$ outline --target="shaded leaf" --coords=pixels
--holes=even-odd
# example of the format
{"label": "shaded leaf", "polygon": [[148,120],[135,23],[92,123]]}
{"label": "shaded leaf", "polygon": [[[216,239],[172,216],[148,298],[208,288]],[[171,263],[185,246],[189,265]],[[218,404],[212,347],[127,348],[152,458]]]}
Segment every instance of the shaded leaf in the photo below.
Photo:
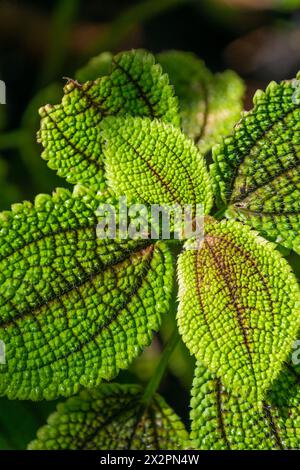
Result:
{"label": "shaded leaf", "polygon": [[105,188],[105,183],[102,148],[102,139],[99,126],[105,117],[113,115],[151,116],[179,126],[178,104],[172,88],[169,84],[167,75],[162,73],[160,65],[156,64],[152,55],[143,51],[132,51],[119,54],[113,58],[111,74],[82,84],[70,79],[64,89],[64,95],[61,104],[53,106],[47,105],[40,110],[41,118],[41,128],[38,134],[38,139],[42,144],[44,148],[42,156],[48,163],[49,167],[57,171],[58,175],[63,177],[72,183],[81,183],[96,189],[101,189]]}
{"label": "shaded leaf", "polygon": [[105,384],[95,391],[83,391],[79,396],[71,398],[57,407],[57,412],[50,416],[48,424],[39,430],[36,440],[29,445],[29,449],[78,449],[101,450],[123,450],[127,449],[138,450],[167,450],[184,449],[189,437],[180,419],[166,403],[162,397],[156,394],[148,406],[144,405],[142,401],[143,393],[142,387],[134,385]]}
{"label": "shaded leaf", "polygon": [[212,167],[212,173],[219,207],[229,206],[228,215],[244,221],[279,243],[300,253],[300,238],[299,234],[300,222],[300,194],[299,190],[300,178],[299,168],[300,146],[300,101],[298,97],[297,84],[293,81],[284,81],[279,84],[272,82],[267,88],[265,92],[258,91],[254,98],[254,109],[246,114],[236,126],[233,134],[225,139],[223,144],[214,150],[214,163]]}
{"label": "shaded leaf", "polygon": [[179,300],[178,323],[181,334],[191,352],[219,377],[232,393],[238,393],[250,400],[262,400],[266,391],[280,372],[283,363],[290,351],[299,326],[300,293],[297,281],[289,265],[272,244],[260,237],[248,227],[233,221],[224,221],[217,223],[210,219],[206,221],[204,239],[200,242],[199,250],[189,249],[191,241],[186,244],[186,251],[180,255],[178,271],[179,283]]}
{"label": "shaded leaf", "polygon": [[109,118],[102,125],[104,136],[106,140],[105,157],[107,180],[110,187],[118,194],[128,196],[140,202],[145,202],[151,204],[203,204],[205,211],[209,212],[212,205],[212,194],[209,177],[203,158],[194,144],[177,128],[157,120],[152,121],[147,118]]}
{"label": "shaded leaf", "polygon": [[299,381],[300,377],[291,366],[285,368],[279,378],[273,385],[272,390],[264,401],[260,403],[250,403],[246,400],[233,394],[225,388],[221,379],[211,373],[199,363],[196,368],[192,392],[191,409],[191,417],[192,425],[191,438],[195,448],[200,449],[221,450],[275,450],[300,449],[300,396]]}
{"label": "shaded leaf", "polygon": [[52,197],[45,195],[36,196],[35,206],[27,202],[13,206],[12,211],[3,213],[0,219],[0,340],[4,341],[6,348],[6,364],[0,365],[0,394],[13,398],[36,399],[57,397],[76,393],[81,386],[92,387],[100,383],[103,378],[110,379],[117,374],[120,368],[127,368],[131,362],[152,339],[152,331],[159,328],[162,314],[167,312],[172,287],[173,269],[171,256],[163,243],[152,244],[150,240],[116,240],[99,238],[96,231],[98,220],[95,214],[99,201],[84,190],[79,188],[72,196],[67,190],[58,190]]}
{"label": "shaded leaf", "polygon": [[244,86],[242,81],[234,72],[229,70],[219,74],[213,75],[206,67],[203,61],[199,60],[194,54],[185,52],[175,51],[169,51],[159,54],[158,59],[164,70],[168,73],[171,83],[174,85],[176,94],[178,96],[180,105],[183,131],[189,135],[197,144],[202,152],[207,152],[215,144],[221,142],[222,136],[226,136],[231,131],[233,126],[239,118],[242,107],[242,100],[244,92]]}

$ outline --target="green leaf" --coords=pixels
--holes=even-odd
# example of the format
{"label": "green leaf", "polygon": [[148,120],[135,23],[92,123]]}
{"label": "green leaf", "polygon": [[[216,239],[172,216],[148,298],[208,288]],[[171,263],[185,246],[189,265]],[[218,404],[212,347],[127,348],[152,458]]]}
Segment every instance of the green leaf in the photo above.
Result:
{"label": "green leaf", "polygon": [[300,102],[297,89],[297,83],[293,81],[284,81],[279,84],[272,82],[267,88],[265,92],[258,91],[254,98],[254,107],[252,111],[245,113],[242,119],[236,126],[233,134],[225,139],[223,145],[214,149],[214,162],[212,170],[218,205],[229,207],[228,215],[246,222],[270,238],[300,253],[300,193],[299,189],[300,179],[299,167],[300,157]]}
{"label": "green leaf", "polygon": [[80,183],[95,189],[104,189],[105,181],[100,124],[105,117],[113,115],[127,115],[155,117],[179,126],[178,104],[172,88],[169,84],[167,75],[162,73],[160,65],[156,64],[152,55],[142,51],[132,51],[119,54],[113,58],[111,74],[93,81],[82,84],[70,79],[64,89],[64,96],[60,105],[47,105],[39,111],[42,117],[38,139],[42,144],[44,149],[42,156],[48,163],[49,167],[57,171],[58,175],[63,177],[72,183]]}
{"label": "green leaf", "polygon": [[158,59],[164,70],[168,73],[171,83],[174,85],[176,94],[178,96],[181,110],[182,126],[184,131],[196,142],[203,153],[207,152],[215,144],[220,142],[223,136],[228,134],[239,117],[242,109],[242,100],[244,92],[244,86],[242,80],[232,71],[225,71],[224,73],[213,75],[206,67],[204,63],[191,53],[176,51],[170,51],[159,54]]}
{"label": "green leaf", "polygon": [[51,399],[61,395],[67,396],[76,393],[81,386],[90,387],[98,385],[102,379],[111,379],[123,368],[127,368],[131,362],[152,339],[152,331],[159,328],[162,314],[168,311],[173,279],[173,267],[171,255],[164,244],[159,242],[154,246],[150,240],[116,240],[99,238],[96,231],[98,220],[95,213],[100,201],[84,190],[79,188],[72,196],[68,191],[59,189],[53,196],[38,195],[34,206],[28,202],[14,205],[11,212],[2,213],[0,220],[0,340],[4,341],[6,349],[6,364],[0,364],[0,395],[6,395],[10,398],[31,399]]}
{"label": "green leaf", "polygon": [[212,374],[203,366],[199,363],[196,369],[192,391],[191,410],[191,438],[195,448],[199,449],[220,450],[275,450],[300,449],[300,394],[299,383],[300,377],[291,366],[287,365],[264,402],[252,404],[243,398],[232,394],[224,385],[223,380]]}
{"label": "green leaf", "polygon": [[186,250],[179,257],[178,275],[179,279],[179,303],[178,320],[179,328],[184,340],[191,352],[222,380],[227,388],[251,400],[262,400],[266,391],[280,372],[283,362],[291,350],[293,340],[296,336],[299,323],[300,290],[296,279],[289,265],[271,243],[260,237],[248,227],[233,221],[223,221],[217,223],[209,218],[205,225],[205,237],[200,242],[198,250],[192,248],[191,240],[185,244]]}
{"label": "green leaf", "polygon": [[167,450],[184,449],[188,439],[188,435],[182,423],[178,417],[159,395],[155,394],[148,407],[142,402],[143,390],[141,386],[131,385],[105,384],[96,390],[84,391],[78,396],[71,398],[64,403],[59,405],[56,412],[48,418],[48,424],[40,429],[37,435],[37,439],[29,445],[29,449],[77,449],[100,450]]}
{"label": "green leaf", "polygon": [[209,177],[203,158],[194,144],[178,129],[170,125],[157,120],[152,121],[147,118],[108,118],[102,126],[104,136],[106,140],[105,157],[107,180],[110,187],[119,195],[125,195],[138,201],[153,204],[203,204],[205,212],[208,213],[212,206],[212,192]]}

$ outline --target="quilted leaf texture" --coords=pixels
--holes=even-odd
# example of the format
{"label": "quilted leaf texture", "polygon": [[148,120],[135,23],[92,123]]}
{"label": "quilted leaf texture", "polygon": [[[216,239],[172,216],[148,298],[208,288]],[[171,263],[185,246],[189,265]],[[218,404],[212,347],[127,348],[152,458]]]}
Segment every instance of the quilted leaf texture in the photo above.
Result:
{"label": "quilted leaf texture", "polygon": [[98,385],[102,379],[111,379],[122,368],[127,368],[131,362],[151,341],[152,331],[159,328],[162,314],[167,313],[173,278],[173,265],[171,256],[163,243],[152,244],[150,240],[120,240],[97,237],[96,227],[98,221],[95,214],[99,201],[85,190],[78,188],[73,195],[66,190],[59,189],[53,196],[39,195],[33,205],[27,202],[13,206],[12,211],[3,213],[0,219],[0,340],[4,341],[6,348],[6,364],[0,365],[0,395],[6,395],[10,398],[31,399],[51,399],[61,395],[67,396],[76,393],[81,386],[90,387]]}
{"label": "quilted leaf texture", "polygon": [[57,171],[58,175],[65,178],[70,182],[84,184],[95,189],[104,189],[105,181],[103,162],[102,141],[99,126],[105,117],[113,115],[127,115],[155,117],[178,126],[180,120],[178,112],[178,102],[172,87],[169,83],[167,75],[162,73],[160,65],[156,64],[152,55],[143,51],[132,51],[119,54],[112,59],[111,75],[81,84],[73,80],[69,80],[64,89],[64,96],[61,103],[55,106],[47,105],[40,110],[41,120],[41,126],[38,136],[38,141],[42,143],[44,149],[42,156],[48,163],[49,167]]}
{"label": "quilted leaf texture", "polygon": [[278,375],[285,360],[290,351],[299,326],[300,293],[297,281],[289,265],[276,249],[274,245],[260,237],[247,226],[234,221],[223,221],[217,223],[210,218],[206,221],[204,239],[200,242],[198,250],[189,248],[190,241],[186,243],[186,250],[180,255],[178,271],[180,304],[177,318],[181,334],[190,351],[212,372],[218,376],[229,390],[253,401],[262,400],[267,390]]}
{"label": "quilted leaf texture", "polygon": [[246,113],[236,126],[233,134],[225,139],[223,144],[214,150],[214,163],[211,167],[219,206],[229,206],[228,215],[243,221],[249,224],[270,238],[300,253],[300,238],[299,234],[300,222],[300,194],[299,190],[300,176],[299,168],[300,154],[300,102],[297,98],[297,91],[293,81],[284,81],[279,84],[272,82],[265,91],[258,91],[254,98],[254,107],[250,112]]}
{"label": "quilted leaf texture", "polygon": [[164,71],[168,73],[171,83],[174,85],[176,94],[178,96],[180,105],[183,130],[197,143],[202,152],[207,152],[215,144],[220,142],[231,131],[233,126],[239,118],[242,110],[242,100],[244,92],[244,86],[242,81],[234,72],[229,70],[219,74],[214,75],[208,70],[203,62],[197,58],[194,54],[180,51],[169,51],[161,53],[158,57],[158,60],[162,66]]}
{"label": "quilted leaf texture", "polygon": [[299,377],[292,366],[286,367],[264,401],[258,404],[251,404],[241,397],[232,394],[224,385],[221,379],[211,373],[199,362],[196,368],[192,391],[191,410],[191,418],[192,424],[191,437],[194,447],[198,449],[225,450],[300,450],[300,406]]}
{"label": "quilted leaf texture", "polygon": [[58,405],[57,411],[49,417],[48,424],[38,431],[37,439],[29,445],[29,449],[56,449],[117,450],[177,450],[184,449],[188,439],[188,435],[180,419],[158,394],[154,395],[153,399],[147,407],[142,403],[143,390],[140,386],[132,385],[105,384],[94,390],[81,392],[78,396],[70,398],[63,404]]}
{"label": "quilted leaf texture", "polygon": [[178,129],[160,121],[147,118],[108,118],[102,126],[104,137],[106,141],[105,154],[106,172],[108,184],[116,194],[123,195],[141,202],[152,204],[203,204],[205,212],[208,213],[212,206],[212,191],[209,176],[203,158],[194,144]]}

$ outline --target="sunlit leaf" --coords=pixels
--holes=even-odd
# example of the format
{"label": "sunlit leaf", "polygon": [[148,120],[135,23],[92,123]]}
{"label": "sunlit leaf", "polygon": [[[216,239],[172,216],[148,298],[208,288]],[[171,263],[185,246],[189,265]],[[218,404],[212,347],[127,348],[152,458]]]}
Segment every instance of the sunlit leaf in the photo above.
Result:
{"label": "sunlit leaf", "polygon": [[63,177],[72,183],[81,183],[96,189],[104,189],[105,181],[100,124],[106,116],[120,115],[148,116],[152,118],[158,118],[179,126],[178,102],[174,95],[173,89],[169,84],[167,75],[162,73],[160,65],[156,64],[152,55],[143,51],[132,51],[119,54],[113,58],[111,74],[92,81],[81,84],[70,78],[64,89],[64,96],[60,105],[47,105],[40,110],[41,118],[41,128],[38,134],[38,139],[42,144],[44,148],[42,156],[48,163],[49,167],[57,171],[58,175]]}
{"label": "sunlit leaf", "polygon": [[102,125],[104,136],[106,140],[105,157],[107,178],[109,186],[118,194],[124,194],[141,202],[146,202],[150,204],[203,204],[205,212],[209,212],[212,205],[212,192],[209,177],[203,158],[194,144],[177,128],[157,120],[152,121],[147,118],[110,118]]}
{"label": "sunlit leaf", "polygon": [[0,394],[15,398],[31,399],[54,398],[59,395],[75,394],[81,386],[92,387],[98,385],[102,379],[111,379],[120,369],[128,367],[133,359],[152,341],[152,331],[159,328],[162,314],[167,312],[172,287],[173,273],[171,256],[162,241],[153,246],[151,240],[121,240],[98,237],[96,211],[99,201],[84,190],[79,188],[72,196],[67,190],[59,190],[52,196],[38,195],[34,206],[28,202],[14,205],[11,212],[4,212],[0,218],[0,339],[5,343],[6,363],[0,365]]}
{"label": "sunlit leaf", "polygon": [[299,325],[300,290],[296,279],[289,265],[273,245],[260,237],[248,227],[233,221],[218,222],[206,220],[204,239],[200,241],[198,249],[191,249],[194,245],[189,241],[186,245],[186,250],[180,255],[178,272],[179,282],[179,300],[178,325],[184,340],[191,352],[222,380],[227,388],[251,400],[262,400],[267,390],[278,375],[284,362],[291,350],[293,340],[296,336]]}
{"label": "sunlit leaf", "polygon": [[224,385],[222,379],[212,374],[203,366],[199,363],[196,369],[192,391],[191,410],[192,431],[191,438],[195,448],[199,449],[220,450],[275,450],[300,449],[300,394],[299,383],[300,377],[292,366],[286,366],[283,372],[275,383],[265,400],[260,403],[250,403],[241,397],[232,394]]}
{"label": "sunlit leaf", "polygon": [[212,167],[212,173],[215,185],[215,190],[219,206],[229,206],[228,216],[244,221],[279,243],[300,253],[300,174],[299,170],[300,160],[300,114],[299,85],[294,81],[284,81],[279,84],[272,82],[264,92],[258,91],[255,96],[253,110],[245,114],[241,121],[237,124],[232,135],[226,138],[223,144],[214,150],[214,163]]}

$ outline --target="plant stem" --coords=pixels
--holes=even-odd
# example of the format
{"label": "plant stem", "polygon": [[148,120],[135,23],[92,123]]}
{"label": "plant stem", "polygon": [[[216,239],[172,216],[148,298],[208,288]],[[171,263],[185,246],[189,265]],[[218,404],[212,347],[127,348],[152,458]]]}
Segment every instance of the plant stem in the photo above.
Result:
{"label": "plant stem", "polygon": [[156,392],[165,373],[168,365],[169,360],[179,341],[180,337],[177,327],[173,332],[163,352],[158,365],[153,376],[152,377],[147,386],[144,393],[143,400],[144,404],[148,405],[151,400],[153,396]]}

